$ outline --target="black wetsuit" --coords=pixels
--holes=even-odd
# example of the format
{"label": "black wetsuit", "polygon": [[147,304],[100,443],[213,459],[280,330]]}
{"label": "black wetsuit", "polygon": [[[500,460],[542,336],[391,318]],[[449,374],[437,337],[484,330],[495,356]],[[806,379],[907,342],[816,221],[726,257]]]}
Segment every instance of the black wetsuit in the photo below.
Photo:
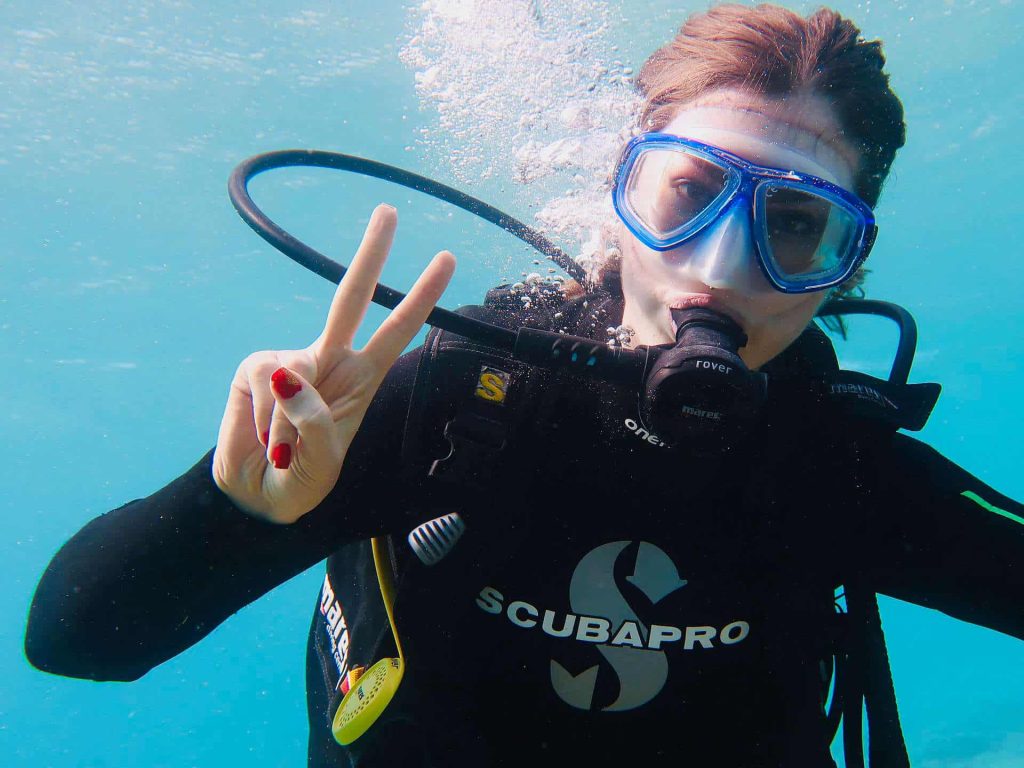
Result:
{"label": "black wetsuit", "polygon": [[[844,429],[805,412],[767,418],[754,439],[719,458],[696,459],[664,445],[638,425],[636,394],[604,384],[564,382],[537,401],[494,467],[488,490],[464,498],[425,479],[424,467],[398,467],[418,353],[397,362],[365,417],[336,488],[321,505],[290,527],[263,523],[236,509],[210,479],[211,452],[165,489],[92,520],[61,549],[42,578],[32,606],[26,640],[27,656],[41,670],[99,680],[133,680],[198,641],[235,611],[327,557],[325,584],[315,599],[307,666],[311,766],[639,765],[832,766],[822,707],[822,664],[834,642],[834,588],[854,578],[875,591],[944,611],[954,617],[1024,638],[1024,507],[999,494],[927,446],[904,435],[885,435],[851,459]],[[354,567],[368,537],[392,532],[400,575],[396,613],[408,661],[406,676],[384,717],[347,751],[335,744],[329,731],[342,671],[393,653],[373,571]],[[421,566],[403,540],[413,525],[458,508],[468,530],[451,555],[434,567]]]}

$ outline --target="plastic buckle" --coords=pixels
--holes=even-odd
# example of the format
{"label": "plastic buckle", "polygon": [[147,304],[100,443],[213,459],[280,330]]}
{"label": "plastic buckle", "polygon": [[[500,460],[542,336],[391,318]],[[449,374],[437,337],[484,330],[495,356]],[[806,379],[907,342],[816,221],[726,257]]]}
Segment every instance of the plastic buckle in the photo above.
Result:
{"label": "plastic buckle", "polygon": [[507,444],[507,428],[505,424],[473,413],[460,413],[446,423],[443,434],[450,447],[448,455],[433,462],[427,475],[446,481],[465,482],[478,486],[492,473],[501,452]]}

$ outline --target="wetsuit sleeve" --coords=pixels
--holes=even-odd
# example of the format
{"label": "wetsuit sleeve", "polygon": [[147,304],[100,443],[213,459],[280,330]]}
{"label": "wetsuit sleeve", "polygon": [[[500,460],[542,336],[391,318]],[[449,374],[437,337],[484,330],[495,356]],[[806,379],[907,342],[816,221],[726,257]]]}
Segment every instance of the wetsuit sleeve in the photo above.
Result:
{"label": "wetsuit sleeve", "polygon": [[869,531],[860,541],[860,556],[867,565],[869,581],[878,592],[941,611],[953,617],[1024,639],[1024,505],[999,493],[928,446],[905,435],[896,434],[892,449],[873,469],[875,481],[869,487]]}
{"label": "wetsuit sleeve", "polygon": [[148,498],[134,500],[89,522],[59,550],[42,576],[31,606],[25,641],[26,656],[36,668],[57,674],[99,680],[133,680],[200,640],[236,611],[321,560],[346,541],[365,538],[395,526],[410,484],[402,482],[399,462],[402,434],[419,351],[401,357],[383,382],[348,453],[338,484],[324,502],[292,525],[279,525],[257,519],[237,508],[212,480],[212,449],[187,472]]}

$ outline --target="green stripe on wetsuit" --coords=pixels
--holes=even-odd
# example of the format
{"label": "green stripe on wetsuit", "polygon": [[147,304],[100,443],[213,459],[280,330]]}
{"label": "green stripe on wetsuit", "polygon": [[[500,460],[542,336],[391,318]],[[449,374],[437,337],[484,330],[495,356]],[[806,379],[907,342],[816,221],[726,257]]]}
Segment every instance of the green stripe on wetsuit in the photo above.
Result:
{"label": "green stripe on wetsuit", "polygon": [[965,491],[960,494],[969,499],[989,511],[1004,517],[1020,524],[1024,524],[1024,518],[1007,511],[994,506],[983,499],[971,491]]}

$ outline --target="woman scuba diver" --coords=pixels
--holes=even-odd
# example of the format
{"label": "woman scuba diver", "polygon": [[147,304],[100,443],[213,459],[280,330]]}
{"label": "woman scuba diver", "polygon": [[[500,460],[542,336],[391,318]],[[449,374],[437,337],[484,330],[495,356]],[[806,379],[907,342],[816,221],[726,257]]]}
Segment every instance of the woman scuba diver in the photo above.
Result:
{"label": "woman scuba diver", "polygon": [[[904,133],[902,105],[889,87],[879,42],[864,42],[853,23],[824,8],[805,18],[774,6],[727,6],[690,16],[675,39],[649,57],[636,82],[645,100],[636,135],[622,151],[614,182],[615,242],[598,279],[530,299],[506,287],[463,313],[502,326],[601,339],[610,325],[632,329],[622,359],[658,363],[642,385],[535,368],[485,344],[434,331],[422,349],[402,355],[454,272],[454,257],[442,251],[362,350],[351,347],[396,232],[396,210],[378,205],[316,341],[303,349],[255,352],[237,367],[215,448],[169,486],[91,521],[56,554],[37,588],[26,635],[27,656],[40,670],[96,680],[133,680],[194,644],[240,608],[326,557],[327,571],[314,608],[307,658],[310,766],[612,765],[833,766],[827,697],[833,658],[858,634],[836,622],[835,590],[880,592],[1024,639],[1024,509],[919,442],[896,432],[897,395],[880,386],[837,378],[834,352],[811,321],[827,298],[856,288],[876,231],[872,210]],[[578,340],[544,351],[586,365],[605,353]],[[681,400],[669,384],[680,371],[698,372],[697,400]],[[884,756],[872,748],[873,765],[906,765],[906,755]]]}

